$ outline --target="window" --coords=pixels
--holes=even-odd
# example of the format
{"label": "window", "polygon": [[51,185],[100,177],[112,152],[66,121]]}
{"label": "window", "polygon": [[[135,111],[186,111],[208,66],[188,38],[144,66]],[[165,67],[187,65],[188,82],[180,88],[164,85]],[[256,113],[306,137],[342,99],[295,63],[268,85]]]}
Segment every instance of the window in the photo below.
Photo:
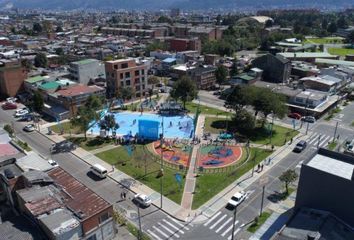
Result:
{"label": "window", "polygon": [[93,235],[86,239],[89,240],[97,240],[96,234]]}
{"label": "window", "polygon": [[118,69],[118,65],[116,65],[118,64],[114,65],[114,69]]}
{"label": "window", "polygon": [[111,73],[111,77],[114,78],[114,73]]}
{"label": "window", "polygon": [[128,68],[128,63],[122,63],[121,66],[121,68],[125,69],[123,68]]}
{"label": "window", "polygon": [[103,214],[99,217],[99,223],[102,223],[108,219],[109,219],[109,213],[107,212]]}
{"label": "window", "polygon": [[135,76],[138,76],[139,74],[139,70],[136,70],[135,72]]}
{"label": "window", "polygon": [[131,85],[131,81],[129,80],[126,81],[126,86],[130,86]]}
{"label": "window", "polygon": [[123,79],[123,75],[124,77],[123,73],[120,73],[120,79]]}
{"label": "window", "polygon": [[139,78],[135,78],[135,84],[139,84],[140,83],[140,79]]}
{"label": "window", "polygon": [[130,78],[130,72],[126,72],[125,74],[125,78]]}
{"label": "window", "polygon": [[145,81],[145,77],[142,77],[141,80],[144,81]]}
{"label": "window", "polygon": [[143,91],[145,89],[145,85],[143,83],[142,87]]}
{"label": "window", "polygon": [[140,91],[140,86],[137,86],[135,87],[136,91]]}
{"label": "window", "polygon": [[141,70],[141,75],[144,75],[144,69]]}

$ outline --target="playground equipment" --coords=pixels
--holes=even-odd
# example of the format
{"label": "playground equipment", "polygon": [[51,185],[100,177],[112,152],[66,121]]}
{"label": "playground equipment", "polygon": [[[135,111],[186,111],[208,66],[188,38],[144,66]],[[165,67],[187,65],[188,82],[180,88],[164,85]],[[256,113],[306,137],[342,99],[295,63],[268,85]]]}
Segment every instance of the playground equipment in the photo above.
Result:
{"label": "playground equipment", "polygon": [[220,139],[225,140],[232,139],[233,138],[232,134],[228,133],[222,133],[217,137]]}
{"label": "playground equipment", "polygon": [[233,153],[232,149],[225,147],[218,146],[220,147],[216,147],[216,148],[209,151],[208,155],[210,155],[217,158],[226,158],[232,155]]}
{"label": "playground equipment", "polygon": [[213,159],[211,160],[209,160],[203,163],[203,165],[218,165],[224,162],[224,161]]}

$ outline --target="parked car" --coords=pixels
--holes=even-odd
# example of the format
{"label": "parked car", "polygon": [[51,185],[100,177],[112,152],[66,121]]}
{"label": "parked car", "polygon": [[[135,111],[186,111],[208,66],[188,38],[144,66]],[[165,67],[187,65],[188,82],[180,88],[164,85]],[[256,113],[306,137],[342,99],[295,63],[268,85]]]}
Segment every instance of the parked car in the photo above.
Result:
{"label": "parked car", "polygon": [[293,152],[299,153],[303,151],[306,147],[307,146],[307,142],[303,140],[300,141],[300,142],[296,144],[295,149],[294,147]]}
{"label": "parked car", "polygon": [[56,161],[52,160],[53,159],[49,159],[48,162],[51,166],[56,167],[58,167],[59,166]]}
{"label": "parked car", "polygon": [[27,121],[28,122],[33,120],[33,115],[29,114],[27,114],[22,116],[21,116],[19,120],[20,121]]}
{"label": "parked car", "polygon": [[293,112],[289,113],[288,116],[289,118],[293,118],[298,120],[302,118],[302,117],[299,113]]}
{"label": "parked car", "polygon": [[18,99],[14,97],[10,97],[5,100],[10,103],[15,103],[17,100]]}
{"label": "parked car", "polygon": [[30,125],[26,125],[23,129],[24,131],[28,132],[32,132],[36,129],[35,128],[34,124],[28,124]]}
{"label": "parked car", "polygon": [[50,149],[51,154],[52,153],[67,152],[69,152],[74,150],[78,147],[75,144],[67,140],[64,140],[64,141],[57,143],[53,144]]}
{"label": "parked car", "polygon": [[11,169],[6,169],[5,168],[4,173],[7,179],[13,179],[15,176]]}
{"label": "parked car", "polygon": [[311,116],[305,116],[301,118],[302,121],[311,123],[315,123],[316,121],[315,117]]}
{"label": "parked car", "polygon": [[246,193],[244,191],[240,191],[240,192],[235,193],[228,202],[227,205],[229,207],[233,208],[237,207],[240,203],[244,201],[246,197]]}
{"label": "parked car", "polygon": [[14,116],[17,118],[20,117],[24,116],[30,113],[29,112],[28,110],[19,110],[21,111],[17,111]]}
{"label": "parked car", "polygon": [[6,102],[2,104],[2,108],[5,110],[17,109],[17,104],[15,103],[10,102]]}
{"label": "parked car", "polygon": [[141,206],[145,207],[149,207],[151,204],[151,199],[149,197],[144,194],[136,194],[133,199],[134,201],[135,202]]}

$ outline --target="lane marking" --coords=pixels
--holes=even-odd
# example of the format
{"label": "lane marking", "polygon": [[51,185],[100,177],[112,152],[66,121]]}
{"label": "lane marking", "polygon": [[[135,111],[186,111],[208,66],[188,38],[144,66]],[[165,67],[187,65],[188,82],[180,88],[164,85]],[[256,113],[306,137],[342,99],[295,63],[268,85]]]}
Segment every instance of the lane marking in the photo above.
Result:
{"label": "lane marking", "polygon": [[155,232],[154,234],[151,230],[147,230],[147,232],[158,240],[163,240],[161,238],[156,235],[155,236]]}
{"label": "lane marking", "polygon": [[163,232],[158,228],[155,226],[152,227],[162,235],[166,237],[168,240],[169,238],[169,236]]}
{"label": "lane marking", "polygon": [[181,237],[179,235],[170,229],[163,225],[159,222],[158,225],[159,225],[165,229],[172,234],[172,235],[177,237],[177,238]]}
{"label": "lane marking", "polygon": [[[233,225],[232,223],[231,226],[220,235],[224,237],[231,229],[232,229]],[[236,220],[235,225],[236,226],[238,224],[239,220]]]}
{"label": "lane marking", "polygon": [[217,214],[216,214],[205,223],[204,226],[206,226],[212,222],[217,216],[221,214],[220,210]]}
{"label": "lane marking", "polygon": [[166,220],[164,218],[163,221],[167,223],[169,225],[175,229],[179,232],[183,234],[184,234],[184,231],[178,228]]}
{"label": "lane marking", "polygon": [[225,223],[224,221],[224,224],[215,231],[217,233],[229,223],[232,219],[233,218],[229,218]]}
{"label": "lane marking", "polygon": [[[234,235],[235,237],[236,235],[241,229],[242,228],[240,228],[239,228],[235,230]],[[232,236],[231,234],[228,238],[228,240],[231,240]]]}
{"label": "lane marking", "polygon": [[215,222],[209,229],[212,229],[217,225],[225,218],[227,217],[227,214],[226,214],[223,216],[219,219],[217,219],[219,220]]}
{"label": "lane marking", "polygon": [[169,216],[167,217],[183,228],[186,228],[184,229],[189,230],[189,228],[185,225],[182,224],[173,218]]}

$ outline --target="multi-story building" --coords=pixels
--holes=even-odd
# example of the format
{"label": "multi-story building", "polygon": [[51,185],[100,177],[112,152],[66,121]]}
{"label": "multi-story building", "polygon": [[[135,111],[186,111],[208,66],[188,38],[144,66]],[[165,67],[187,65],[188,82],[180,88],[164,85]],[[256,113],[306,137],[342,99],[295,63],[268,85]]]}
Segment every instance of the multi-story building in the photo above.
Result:
{"label": "multi-story building", "polygon": [[146,63],[136,59],[130,58],[126,59],[123,59],[111,61],[107,61],[105,64],[106,73],[107,89],[107,93],[109,98],[115,97],[120,95],[120,90],[124,87],[132,88],[131,89],[133,93],[131,97],[140,97],[144,96],[148,88],[147,87],[148,84],[147,79],[148,66]]}
{"label": "multi-story building", "polygon": [[73,80],[86,85],[91,81],[92,81],[98,78],[105,78],[105,71],[104,64],[99,61],[100,60],[92,59],[86,59],[79,61],[70,63],[70,66],[69,71]]}
{"label": "multi-story building", "polygon": [[198,38],[186,39],[178,38],[174,38],[169,40],[169,48],[171,51],[175,51],[178,52],[192,50],[196,51],[201,52],[201,42]]}
{"label": "multi-story building", "polygon": [[16,60],[11,60],[7,61],[3,59],[0,63],[0,94],[4,96],[12,96],[10,97],[16,96],[18,92],[22,89],[24,81],[27,77],[27,73],[26,69],[22,66],[20,61]]}

